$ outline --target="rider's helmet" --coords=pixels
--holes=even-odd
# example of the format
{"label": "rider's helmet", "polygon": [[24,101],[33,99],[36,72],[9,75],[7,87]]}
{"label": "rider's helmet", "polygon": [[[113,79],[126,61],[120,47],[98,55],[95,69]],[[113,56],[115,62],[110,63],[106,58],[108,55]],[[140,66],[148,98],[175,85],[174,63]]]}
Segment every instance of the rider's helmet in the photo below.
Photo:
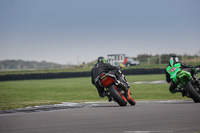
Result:
{"label": "rider's helmet", "polygon": [[179,58],[176,56],[172,56],[169,60],[169,64],[172,68],[175,64],[180,63]]}
{"label": "rider's helmet", "polygon": [[101,56],[102,57],[98,57],[97,62],[98,63],[107,63],[107,62],[105,58]]}

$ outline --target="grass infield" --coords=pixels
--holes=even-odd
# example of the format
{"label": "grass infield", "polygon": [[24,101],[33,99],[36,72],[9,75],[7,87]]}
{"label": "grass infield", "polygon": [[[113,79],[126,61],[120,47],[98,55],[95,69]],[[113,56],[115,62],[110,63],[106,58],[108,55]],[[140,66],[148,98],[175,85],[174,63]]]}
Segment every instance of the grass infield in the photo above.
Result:
{"label": "grass infield", "polygon": [[[108,98],[102,98],[104,99],[99,98],[96,88],[91,84],[91,78],[68,78],[66,79],[60,79],[38,80],[32,80],[12,81],[8,81],[0,82],[0,110],[6,110],[19,108],[23,108],[29,106],[41,105],[48,104],[57,104],[63,102],[73,102],[96,101],[104,101]],[[141,100],[178,100],[189,99],[187,98],[183,98],[180,93],[174,94],[170,94],[168,88],[170,84],[131,84],[131,91],[136,101]],[[138,75],[126,76],[128,82],[148,81],[152,81],[165,80],[165,75],[161,74],[156,75]]]}

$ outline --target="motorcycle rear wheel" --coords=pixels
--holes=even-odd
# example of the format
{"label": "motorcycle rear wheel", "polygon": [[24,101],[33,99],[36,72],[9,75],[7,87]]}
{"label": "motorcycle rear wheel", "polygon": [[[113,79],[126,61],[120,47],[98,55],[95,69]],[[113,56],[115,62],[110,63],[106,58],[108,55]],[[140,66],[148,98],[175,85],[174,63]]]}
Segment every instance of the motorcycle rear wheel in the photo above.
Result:
{"label": "motorcycle rear wheel", "polygon": [[191,83],[192,82],[189,82],[184,85],[184,86],[187,91],[188,92],[190,96],[193,100],[195,103],[199,103],[200,101],[200,95],[194,88]]}
{"label": "motorcycle rear wheel", "polygon": [[116,90],[114,85],[110,85],[108,88],[108,89],[110,93],[110,94],[117,103],[121,106],[126,106],[127,105],[127,101],[125,97],[119,92]]}

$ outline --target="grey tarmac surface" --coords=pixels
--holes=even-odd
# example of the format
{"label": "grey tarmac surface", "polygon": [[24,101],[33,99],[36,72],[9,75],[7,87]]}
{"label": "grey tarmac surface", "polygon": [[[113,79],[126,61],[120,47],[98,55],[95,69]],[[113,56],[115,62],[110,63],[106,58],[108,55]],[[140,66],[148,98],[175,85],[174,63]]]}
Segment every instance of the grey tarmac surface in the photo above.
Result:
{"label": "grey tarmac surface", "polygon": [[0,133],[195,133],[200,132],[200,103],[193,103],[193,101],[140,101],[136,103],[136,106],[131,106],[119,107],[115,102],[109,103],[82,103],[81,105],[77,104],[72,104],[72,106],[76,105],[79,107],[55,109],[46,111],[42,110],[38,111],[35,110],[31,111],[21,110],[20,112],[12,113],[4,113],[0,114]]}

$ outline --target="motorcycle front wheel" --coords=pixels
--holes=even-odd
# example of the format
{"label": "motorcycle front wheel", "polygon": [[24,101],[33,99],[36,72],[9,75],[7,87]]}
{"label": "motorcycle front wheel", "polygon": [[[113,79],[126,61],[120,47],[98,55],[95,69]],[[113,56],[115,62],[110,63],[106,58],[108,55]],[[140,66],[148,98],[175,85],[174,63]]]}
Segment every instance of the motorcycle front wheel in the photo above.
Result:
{"label": "motorcycle front wheel", "polygon": [[187,91],[188,92],[190,96],[193,100],[195,103],[199,103],[200,101],[200,95],[194,88],[191,83],[192,82],[189,82],[184,85],[184,86]]}
{"label": "motorcycle front wheel", "polygon": [[130,89],[128,89],[127,96],[127,98],[126,98],[129,104],[133,106],[136,104],[135,100],[134,99],[131,95]]}
{"label": "motorcycle front wheel", "polygon": [[133,97],[132,96],[130,100],[128,100],[128,101],[130,105],[134,106],[136,103]]}
{"label": "motorcycle front wheel", "polygon": [[115,89],[115,84],[114,86],[113,84],[109,86],[108,89],[110,93],[110,94],[117,103],[121,106],[126,106],[127,105],[127,101],[123,94]]}

